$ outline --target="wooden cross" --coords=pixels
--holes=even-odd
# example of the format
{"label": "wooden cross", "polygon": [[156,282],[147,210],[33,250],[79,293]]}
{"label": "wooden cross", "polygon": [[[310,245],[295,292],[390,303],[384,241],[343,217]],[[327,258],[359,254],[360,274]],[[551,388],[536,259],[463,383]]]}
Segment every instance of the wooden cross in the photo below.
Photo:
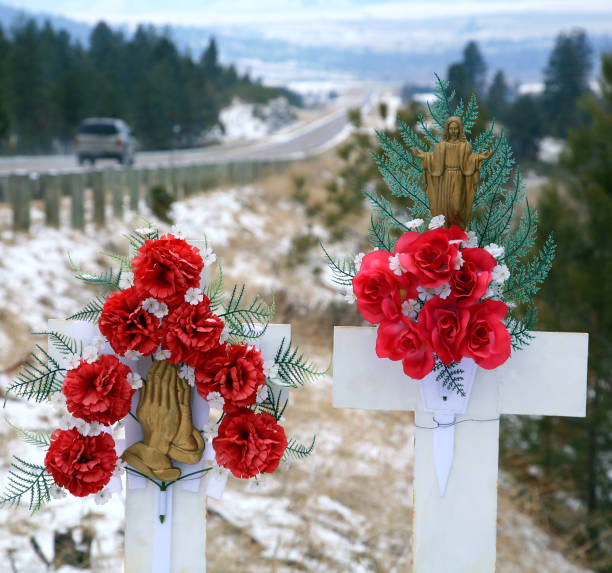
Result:
{"label": "wooden cross", "polygon": [[[159,487],[143,479],[142,487],[135,489],[126,488],[125,554],[125,571],[131,573],[206,573],[206,528],[207,496],[213,495],[208,474],[204,478],[188,489],[179,482],[169,488],[165,494],[160,492]],[[49,331],[67,335],[86,345],[91,343],[99,333],[96,324],[53,319],[49,321]],[[284,337],[288,343],[291,336],[291,326],[286,324],[270,324],[265,333],[257,342],[264,360],[272,360]],[[50,343],[48,352],[57,360],[61,360],[61,354]],[[272,390],[287,395],[288,388]],[[164,522],[160,523],[159,514],[165,514]],[[138,404],[136,393],[133,404]],[[197,399],[194,391],[192,399]]]}
{"label": "wooden cross", "polygon": [[458,420],[488,420],[484,422],[468,421],[455,425],[455,447],[453,464],[445,495],[440,495],[434,463],[433,430],[434,416],[424,410],[418,382],[409,378],[403,372],[401,362],[380,359],[375,355],[376,327],[334,327],[333,398],[335,407],[380,410],[409,410],[415,412],[415,455],[413,497],[413,573],[491,573],[495,571],[499,416],[505,414],[551,415],[584,417],[586,413],[586,385],[588,342],[588,334],[537,332],[529,347],[513,353],[510,359],[499,368],[492,370],[478,369],[467,410]]}

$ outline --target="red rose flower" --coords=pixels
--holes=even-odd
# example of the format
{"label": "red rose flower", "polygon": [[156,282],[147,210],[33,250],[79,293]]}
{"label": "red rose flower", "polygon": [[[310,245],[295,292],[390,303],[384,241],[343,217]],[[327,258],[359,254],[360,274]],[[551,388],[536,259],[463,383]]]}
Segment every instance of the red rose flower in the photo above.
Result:
{"label": "red rose flower", "polygon": [[200,286],[200,276],[204,263],[197,248],[190,245],[185,240],[176,238],[172,235],[168,234],[156,240],[147,240],[139,250],[132,262],[132,266],[134,274],[134,285],[143,290],[150,296],[160,301],[169,302],[181,298],[189,288]]}
{"label": "red rose flower", "polygon": [[452,293],[458,304],[466,306],[476,304],[480,298],[484,295],[491,280],[491,272],[496,265],[496,260],[490,253],[483,249],[479,248],[465,248],[460,251],[464,261],[462,267],[456,271],[451,279],[450,284]]}
{"label": "red rose flower", "polygon": [[96,361],[90,364],[83,362],[75,369],[68,371],[63,383],[62,390],[66,398],[68,411],[74,416],[89,422],[97,422],[107,425],[112,424],[125,417],[130,410],[132,397],[135,391],[126,378],[131,372],[130,368],[123,364],[114,355],[103,355]]}
{"label": "red rose flower", "polygon": [[96,436],[83,436],[74,428],[70,430],[56,430],[51,437],[51,443],[45,459],[46,469],[53,477],[56,484],[67,489],[75,496],[83,497],[101,490],[108,483],[115,468],[117,460],[114,441],[110,434],[104,432]]}
{"label": "red rose flower", "polygon": [[374,251],[364,256],[359,272],[353,278],[353,291],[356,297],[356,305],[364,319],[375,324],[379,323],[386,319],[395,320],[401,315],[401,301],[407,297],[416,298],[416,284],[413,276],[403,273],[400,277],[394,274],[389,265],[389,259],[393,254],[386,251]]}
{"label": "red rose flower", "polygon": [[174,363],[185,362],[195,367],[201,364],[206,358],[205,353],[219,346],[219,339],[225,323],[216,315],[209,310],[209,299],[204,294],[204,300],[196,305],[184,303],[174,309],[164,320],[163,347],[170,350],[172,354],[169,360]]}
{"label": "red rose flower", "polygon": [[404,372],[413,379],[421,379],[432,370],[435,360],[432,350],[428,346],[416,323],[403,316],[399,321],[385,321],[378,328],[376,346],[376,352],[379,358],[389,358],[393,360],[402,360]]}
{"label": "red rose flower", "polygon": [[472,358],[480,366],[486,369],[492,369],[502,364],[510,357],[511,349],[511,339],[503,321],[508,311],[507,305],[501,301],[485,300],[471,308],[472,315],[468,324],[466,336],[463,345],[463,355]]}
{"label": "red rose flower", "polygon": [[159,319],[142,308],[142,300],[147,298],[146,294],[134,287],[113,293],[107,297],[98,323],[100,331],[107,339],[115,352],[120,355],[124,355],[127,350],[135,350],[144,355],[149,355],[156,351],[160,341]]}
{"label": "red rose flower", "polygon": [[218,464],[230,470],[234,476],[247,479],[261,473],[272,473],[276,469],[287,446],[287,439],[283,428],[278,424],[273,416],[267,413],[257,414],[248,409],[244,408],[231,414],[226,414],[219,427],[217,437],[213,439],[213,446]]}
{"label": "red rose flower", "polygon": [[220,392],[227,405],[246,406],[255,403],[258,387],[265,385],[265,375],[263,371],[263,361],[260,351],[252,347],[244,345],[233,345],[227,344],[218,351],[211,354],[195,372],[197,390],[205,400],[210,392]]}
{"label": "red rose flower", "polygon": [[429,345],[445,365],[460,361],[462,357],[462,346],[466,333],[467,326],[470,318],[470,311],[465,307],[457,305],[454,301],[444,300],[438,297],[434,297],[425,303],[418,316],[418,325],[422,335]]}
{"label": "red rose flower", "polygon": [[396,246],[396,251],[399,255],[399,260],[403,268],[416,277],[418,285],[427,288],[433,288],[449,281],[455,269],[455,263],[460,242],[467,239],[467,235],[457,226],[452,225],[450,229],[436,229],[422,233],[415,239],[412,231],[405,240],[401,238]]}

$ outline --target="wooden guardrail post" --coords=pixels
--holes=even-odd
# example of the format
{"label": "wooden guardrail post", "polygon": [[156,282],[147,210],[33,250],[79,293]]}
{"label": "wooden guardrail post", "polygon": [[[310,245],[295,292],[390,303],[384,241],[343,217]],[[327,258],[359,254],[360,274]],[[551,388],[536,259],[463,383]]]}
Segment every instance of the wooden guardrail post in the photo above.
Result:
{"label": "wooden guardrail post", "polygon": [[104,226],[106,219],[106,195],[104,171],[99,170],[91,172],[92,182],[93,199],[94,213],[94,221],[97,225]]}
{"label": "wooden guardrail post", "polygon": [[129,204],[130,210],[137,212],[139,210],[140,192],[140,181],[141,171],[130,167],[127,171],[128,184],[129,190]]}
{"label": "wooden guardrail post", "polygon": [[109,185],[111,189],[112,207],[113,215],[118,218],[123,218],[124,206],[123,202],[124,196],[124,191],[123,172],[121,168],[114,168],[106,172],[106,175],[109,181]]}
{"label": "wooden guardrail post", "polygon": [[13,211],[13,219],[12,223],[14,231],[28,231],[30,226],[30,203],[31,195],[30,176],[26,174],[14,174],[9,176],[9,196]]}
{"label": "wooden guardrail post", "polygon": [[57,176],[55,172],[50,172],[40,177],[40,182],[45,208],[45,219],[46,225],[58,228],[60,224],[61,187],[58,184]]}
{"label": "wooden guardrail post", "polygon": [[86,174],[82,172],[77,172],[70,175],[70,205],[71,227],[75,229],[85,229],[85,200]]}

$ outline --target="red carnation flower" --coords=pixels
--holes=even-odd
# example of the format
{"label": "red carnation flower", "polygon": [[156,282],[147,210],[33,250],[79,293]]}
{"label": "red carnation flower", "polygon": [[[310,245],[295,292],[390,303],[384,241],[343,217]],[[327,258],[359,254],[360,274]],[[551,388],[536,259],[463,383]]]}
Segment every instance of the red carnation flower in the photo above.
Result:
{"label": "red carnation flower", "polygon": [[470,312],[468,308],[457,305],[454,301],[444,300],[439,297],[435,297],[425,303],[418,316],[418,326],[424,339],[445,365],[460,361],[462,357],[462,347],[467,331],[467,326],[470,319]]}
{"label": "red carnation flower", "polygon": [[510,357],[511,349],[511,338],[503,321],[508,311],[507,305],[501,301],[485,300],[471,308],[472,315],[466,329],[466,334],[463,345],[463,354],[467,357],[473,358],[478,365],[486,369],[493,369],[504,363]]}
{"label": "red carnation flower", "polygon": [[451,290],[454,297],[458,304],[463,305],[472,305],[477,303],[480,298],[484,295],[491,280],[491,272],[497,263],[494,257],[484,249],[478,248],[465,248],[460,251],[463,258],[463,264],[461,268],[456,270],[450,282]]}
{"label": "red carnation flower", "polygon": [[131,372],[130,368],[123,364],[114,355],[104,355],[91,364],[83,362],[75,369],[68,371],[61,389],[66,397],[68,411],[74,416],[89,422],[97,422],[107,425],[112,424],[125,417],[130,410],[132,397],[135,391],[128,381],[127,377]]}
{"label": "red carnation flower", "polygon": [[435,360],[432,350],[428,346],[426,340],[422,335],[416,323],[403,316],[400,320],[383,322],[378,328],[376,346],[376,352],[379,358],[388,358],[392,360],[402,360],[404,372],[413,379],[421,379],[432,370]]}
{"label": "red carnation flower", "polygon": [[74,428],[70,430],[56,430],[51,437],[51,443],[45,459],[46,469],[53,477],[56,484],[67,489],[75,496],[83,497],[101,490],[108,483],[115,468],[117,460],[114,441],[110,434],[102,433],[97,436],[83,436]]}
{"label": "red carnation flower", "polygon": [[247,479],[261,473],[272,473],[276,469],[287,446],[287,439],[283,428],[278,424],[273,416],[267,413],[257,414],[245,407],[233,413],[226,415],[218,428],[218,435],[213,441],[213,446],[218,464],[230,470],[234,476]]}
{"label": "red carnation flower", "polygon": [[460,242],[467,239],[467,235],[457,226],[453,226],[449,229],[436,229],[425,232],[416,237],[414,232],[406,233],[407,237],[399,239],[395,249],[402,267],[415,276],[419,285],[426,288],[433,288],[441,285],[449,281],[455,269],[455,264]]}
{"label": "red carnation flower", "polygon": [[356,306],[366,321],[376,324],[386,320],[394,320],[400,317],[402,299],[416,297],[416,284],[413,276],[405,273],[399,276],[394,274],[390,267],[390,258],[393,254],[386,251],[374,251],[364,256],[359,272],[353,278],[353,291],[356,297]]}
{"label": "red carnation flower", "polygon": [[142,308],[142,301],[146,298],[146,294],[134,287],[131,287],[122,291],[113,293],[107,297],[104,307],[99,320],[99,328],[117,354],[124,355],[127,350],[137,351],[144,355],[149,355],[156,351],[160,341],[159,319]]}
{"label": "red carnation flower", "polygon": [[252,347],[244,345],[227,345],[207,358],[205,362],[195,372],[197,390],[205,400],[210,392],[220,392],[227,405],[245,406],[256,403],[257,389],[265,384],[265,375],[263,371],[263,360],[259,351]]}
{"label": "red carnation flower", "polygon": [[134,274],[134,285],[143,290],[150,296],[158,300],[166,302],[178,302],[183,297],[187,289],[199,287],[200,281],[200,273],[205,265],[198,249],[185,241],[168,234],[156,240],[147,240],[139,250],[132,262],[132,266]]}
{"label": "red carnation flower", "polygon": [[209,309],[209,299],[204,294],[204,300],[196,305],[184,303],[174,309],[164,321],[163,347],[170,350],[172,354],[169,360],[174,363],[185,362],[195,367],[201,364],[206,358],[206,353],[220,345],[219,339],[225,323]]}

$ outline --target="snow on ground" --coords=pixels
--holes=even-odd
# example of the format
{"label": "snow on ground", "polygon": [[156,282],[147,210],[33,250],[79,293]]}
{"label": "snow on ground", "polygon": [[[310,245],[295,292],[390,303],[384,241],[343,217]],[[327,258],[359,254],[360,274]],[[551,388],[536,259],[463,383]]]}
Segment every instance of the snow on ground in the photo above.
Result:
{"label": "snow on ground", "polygon": [[[246,483],[231,478],[223,500],[209,502],[208,539],[208,571],[221,573],[270,572],[402,572],[410,569],[413,443],[413,417],[410,413],[334,410],[330,375],[293,393],[286,423],[287,434],[305,443],[318,436],[313,456],[269,477],[265,489],[252,492]],[[302,207],[289,199],[289,192],[272,193],[267,186],[254,185],[200,193],[176,204],[172,213],[187,237],[201,238],[205,231],[224,268],[226,291],[232,280],[245,280],[252,290],[274,291],[286,299],[283,320],[292,320],[295,335],[305,352],[324,368],[330,360],[331,327],[321,310],[339,297],[314,270],[323,266],[318,248],[309,253],[306,266],[286,267],[292,237],[308,227]],[[90,226],[83,232],[49,229],[41,225],[38,212],[30,235],[1,234],[3,257],[0,268],[0,388],[5,389],[18,363],[24,360],[35,339],[27,331],[43,329],[48,318],[68,315],[83,306],[95,293],[74,279],[66,254],[88,272],[99,272],[107,263],[99,251],[125,251],[127,246],[120,234],[143,223],[128,214],[123,221],[111,220],[105,230]],[[122,530],[123,500],[117,495],[106,505],[70,498],[55,501],[32,517],[26,510],[0,509],[0,560],[17,573],[36,573],[48,570],[33,548],[32,537],[47,560],[53,557],[53,532],[88,526],[95,530],[92,566],[86,570],[63,566],[62,573],[122,571]],[[498,544],[500,573],[585,573],[569,563],[554,548],[554,541],[514,507],[502,490]],[[5,412],[13,423],[34,430],[56,428],[58,415],[51,406],[44,407],[9,398]],[[42,453],[22,444],[9,424],[0,423],[0,482],[5,478],[10,456],[18,451],[24,458],[40,462]],[[355,252],[356,240],[350,238],[334,247],[334,252]],[[324,236],[324,231],[315,226],[311,231]]]}

